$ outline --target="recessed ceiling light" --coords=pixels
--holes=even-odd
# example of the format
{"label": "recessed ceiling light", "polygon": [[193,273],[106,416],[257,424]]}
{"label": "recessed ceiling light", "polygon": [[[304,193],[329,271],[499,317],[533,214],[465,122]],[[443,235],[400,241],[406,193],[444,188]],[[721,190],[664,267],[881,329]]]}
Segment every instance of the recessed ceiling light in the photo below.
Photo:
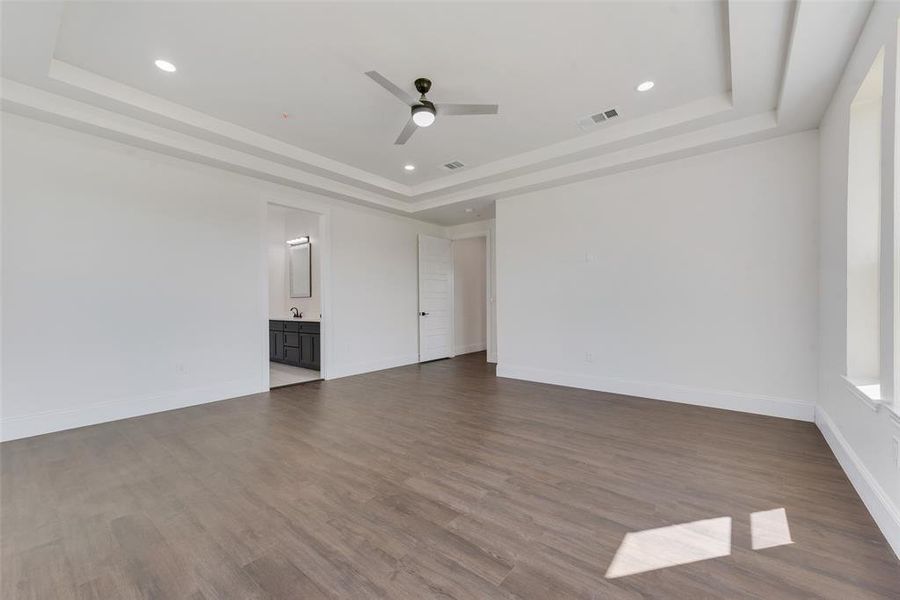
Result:
{"label": "recessed ceiling light", "polygon": [[641,91],[642,92],[647,91],[653,88],[655,84],[653,83],[655,82],[647,80],[641,83],[636,87],[637,91]]}
{"label": "recessed ceiling light", "polygon": [[410,164],[406,164],[403,168],[407,171],[414,171],[416,167],[415,166],[415,165]]}
{"label": "recessed ceiling light", "polygon": [[176,67],[171,62],[161,59],[157,59],[154,63],[160,70],[171,73],[176,71]]}

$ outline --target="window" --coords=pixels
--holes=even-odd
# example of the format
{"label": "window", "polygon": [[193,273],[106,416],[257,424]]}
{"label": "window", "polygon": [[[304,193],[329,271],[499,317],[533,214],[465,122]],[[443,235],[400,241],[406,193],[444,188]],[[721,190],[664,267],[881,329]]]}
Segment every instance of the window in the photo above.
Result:
{"label": "window", "polygon": [[847,233],[847,378],[860,392],[873,401],[881,400],[880,377],[880,313],[881,291],[880,281],[882,176],[881,171],[882,154],[881,147],[884,49],[881,49],[860,86],[850,108],[848,168]]}

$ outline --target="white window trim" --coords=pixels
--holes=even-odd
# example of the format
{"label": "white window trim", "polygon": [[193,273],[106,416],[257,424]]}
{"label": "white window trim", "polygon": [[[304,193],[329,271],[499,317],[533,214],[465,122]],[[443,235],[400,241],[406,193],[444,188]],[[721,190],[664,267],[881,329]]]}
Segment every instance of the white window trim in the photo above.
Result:
{"label": "white window trim", "polygon": [[895,404],[885,404],[888,408],[889,416],[893,423],[897,428],[900,428],[900,408]]}

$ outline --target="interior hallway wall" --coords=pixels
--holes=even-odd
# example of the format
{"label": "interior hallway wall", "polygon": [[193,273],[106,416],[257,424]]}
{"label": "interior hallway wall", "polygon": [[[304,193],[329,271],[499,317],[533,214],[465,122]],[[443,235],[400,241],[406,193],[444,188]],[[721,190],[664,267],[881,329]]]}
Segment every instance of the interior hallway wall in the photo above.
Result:
{"label": "interior hallway wall", "polygon": [[485,250],[487,254],[486,267],[486,351],[487,362],[497,363],[497,316],[496,289],[497,266],[496,259],[496,222],[494,218],[478,221],[444,228],[441,236],[454,240],[461,240],[476,237],[481,237],[485,239]]}
{"label": "interior hallway wall", "polygon": [[486,329],[487,325],[486,312],[486,240],[483,236],[457,240],[453,242],[454,304],[454,354],[462,354],[486,350]]}

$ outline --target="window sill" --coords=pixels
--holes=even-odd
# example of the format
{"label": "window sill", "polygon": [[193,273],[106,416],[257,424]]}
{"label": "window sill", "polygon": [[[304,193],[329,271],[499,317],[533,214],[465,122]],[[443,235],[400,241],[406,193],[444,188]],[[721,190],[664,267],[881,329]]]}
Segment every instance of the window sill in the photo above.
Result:
{"label": "window sill", "polygon": [[894,425],[900,428],[900,404],[881,398],[880,385],[878,384],[855,382],[845,376],[842,377],[850,392],[854,396],[874,412],[878,412],[883,408],[887,413]]}
{"label": "window sill", "polygon": [[850,392],[859,400],[874,412],[876,412],[883,406],[889,406],[889,403],[882,399],[880,385],[877,383],[866,383],[852,380],[845,376],[842,377]]}

